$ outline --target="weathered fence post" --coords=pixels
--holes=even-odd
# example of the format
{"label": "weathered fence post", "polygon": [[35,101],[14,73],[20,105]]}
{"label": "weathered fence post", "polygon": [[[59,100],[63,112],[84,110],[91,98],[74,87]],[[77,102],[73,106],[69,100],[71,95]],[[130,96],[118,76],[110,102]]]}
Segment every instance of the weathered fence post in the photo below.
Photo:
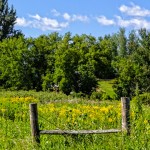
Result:
{"label": "weathered fence post", "polygon": [[32,103],[29,105],[30,109],[30,118],[31,132],[33,139],[34,142],[39,143],[40,143],[40,135],[38,123],[38,119],[37,104],[36,103]]}
{"label": "weathered fence post", "polygon": [[130,99],[127,97],[121,97],[122,112],[122,131],[124,131],[128,134],[126,135],[130,135]]}

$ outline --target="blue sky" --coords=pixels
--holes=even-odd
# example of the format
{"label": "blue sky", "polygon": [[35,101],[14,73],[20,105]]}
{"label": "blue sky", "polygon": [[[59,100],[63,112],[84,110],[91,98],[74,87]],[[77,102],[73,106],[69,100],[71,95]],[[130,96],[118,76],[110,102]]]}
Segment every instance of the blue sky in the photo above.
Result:
{"label": "blue sky", "polygon": [[72,35],[79,34],[79,35],[84,34],[90,34],[96,37],[103,36],[106,34],[112,34],[118,32],[120,27],[124,27],[128,33],[131,29],[139,29],[143,27],[149,30],[150,28],[150,1],[146,0],[131,0],[133,1],[127,0],[8,0],[9,6],[13,5],[17,12],[17,19],[15,27],[16,29],[20,29],[27,37],[38,37],[39,35],[46,34],[46,35],[56,31],[63,35],[67,32],[71,32]]}

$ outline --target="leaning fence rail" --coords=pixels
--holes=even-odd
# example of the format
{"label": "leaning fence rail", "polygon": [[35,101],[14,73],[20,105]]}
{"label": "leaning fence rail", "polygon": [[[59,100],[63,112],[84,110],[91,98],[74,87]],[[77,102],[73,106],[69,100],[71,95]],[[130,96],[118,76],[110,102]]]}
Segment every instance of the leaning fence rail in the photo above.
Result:
{"label": "leaning fence rail", "polygon": [[41,130],[39,129],[38,118],[37,104],[36,103],[32,103],[29,105],[30,109],[30,118],[31,132],[33,139],[34,142],[40,143],[40,135],[43,134],[63,135],[70,135],[87,134],[100,134],[113,133],[126,132],[128,136],[130,133],[130,99],[126,97],[122,97],[121,99],[122,115],[122,125],[121,129],[116,129],[98,130]]}

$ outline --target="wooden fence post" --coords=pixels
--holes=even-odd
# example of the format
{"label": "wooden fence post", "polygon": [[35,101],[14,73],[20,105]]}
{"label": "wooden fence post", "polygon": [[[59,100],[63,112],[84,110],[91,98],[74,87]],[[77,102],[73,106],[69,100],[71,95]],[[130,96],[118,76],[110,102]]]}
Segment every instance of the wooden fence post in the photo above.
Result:
{"label": "wooden fence post", "polygon": [[121,97],[122,112],[122,131],[124,131],[128,134],[126,135],[130,135],[130,99],[127,97]]}
{"label": "wooden fence post", "polygon": [[31,132],[33,138],[33,142],[40,143],[40,135],[38,122],[38,118],[37,105],[36,103],[32,103],[29,105],[30,109],[30,118]]}

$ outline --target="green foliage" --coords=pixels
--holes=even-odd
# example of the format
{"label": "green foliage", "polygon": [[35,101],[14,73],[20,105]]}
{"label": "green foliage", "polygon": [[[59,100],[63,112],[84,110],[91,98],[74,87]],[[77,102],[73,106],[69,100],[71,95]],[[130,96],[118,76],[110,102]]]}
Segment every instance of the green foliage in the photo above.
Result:
{"label": "green foliage", "polygon": [[[82,149],[110,149],[114,150],[119,149],[149,149],[150,143],[149,144],[150,125],[149,121],[150,115],[150,111],[149,107],[143,106],[143,111],[141,116],[137,120],[135,115],[136,107],[131,100],[131,114],[130,118],[131,128],[131,132],[130,136],[126,136],[125,134],[121,133],[108,134],[76,135],[49,135],[40,135],[40,146],[38,146],[34,143],[32,141],[30,125],[29,108],[29,103],[34,102],[38,102],[38,116],[39,126],[40,130],[51,130],[55,129],[59,130],[93,130],[102,129],[121,128],[121,110],[120,101],[106,102],[91,102],[87,100],[78,99],[78,104],[75,98],[71,100],[68,96],[68,100],[69,101],[65,101],[67,97],[62,97],[62,94],[57,94],[45,92],[32,92],[34,91],[26,92],[22,91],[16,92],[4,92],[0,92],[0,149],[14,149],[12,150],[20,149],[24,150],[26,149],[30,150],[35,149],[57,149]],[[48,100],[45,104],[41,99]],[[56,102],[56,96],[59,99]],[[41,100],[37,99],[37,95]]]}
{"label": "green foliage", "polygon": [[[150,103],[150,93],[142,93],[144,94],[139,94],[138,99],[139,101],[141,106],[142,105],[145,104],[143,105],[148,105],[149,107]],[[133,101],[136,101],[137,99],[135,96],[133,99]]]}
{"label": "green foliage", "polygon": [[112,80],[108,79],[109,80],[100,80],[98,83],[98,88],[97,86],[98,90],[103,91],[103,94],[102,99],[109,100],[113,99],[114,101],[116,98],[116,93],[114,91],[113,86],[115,82],[115,79],[110,79]]}
{"label": "green foliage", "polygon": [[[120,58],[118,57],[117,61],[114,61],[113,64],[117,72],[117,78],[115,86],[114,84],[115,92],[117,93],[118,97],[125,96],[131,97],[135,96],[136,86],[137,83],[138,85],[140,94],[144,92],[148,92],[150,90],[149,86],[150,78],[150,66],[149,68],[150,63],[150,59],[149,54],[150,54],[150,50],[148,45],[150,44],[150,33],[144,29],[140,29],[142,30],[139,30],[139,36],[137,41],[137,37],[133,33],[129,35],[131,36],[128,44],[130,51],[129,53],[131,53],[128,57],[124,58]],[[131,46],[132,43],[135,46],[132,52],[131,51],[132,44]]]}
{"label": "green foliage", "polygon": [[95,91],[93,92],[92,93],[90,97],[91,100],[95,100],[100,101],[102,100],[102,97],[104,93],[103,91],[98,91],[100,92]]}
{"label": "green foliage", "polygon": [[135,94],[135,92],[134,92],[136,85],[135,87],[136,82],[135,84],[136,78],[136,73],[135,75],[136,71],[136,67],[132,62],[131,60],[124,58],[123,58],[118,61],[120,62],[115,62],[115,68],[117,68],[119,74],[118,77],[115,82],[114,86],[113,86],[116,93],[117,93],[119,99],[119,97],[131,97],[133,97],[131,96]]}
{"label": "green foliage", "polygon": [[150,93],[144,93],[140,95],[139,96],[139,97],[141,101],[142,104],[149,105],[150,107]]}
{"label": "green foliage", "polygon": [[94,74],[94,63],[93,65],[94,60],[92,59],[91,58],[93,52],[91,48],[94,45],[90,44],[92,43],[94,39],[90,36],[83,35],[80,37],[77,35],[74,37],[72,39],[70,33],[67,33],[64,37],[62,41],[59,45],[58,49],[56,53],[55,70],[54,74],[55,84],[59,84],[60,90],[61,90],[65,93],[68,94],[73,91],[78,93],[79,92],[85,93],[86,94],[90,94],[91,91],[93,87],[96,87],[96,78]]}
{"label": "green foliage", "polygon": [[127,47],[126,49],[127,40],[125,36],[125,29],[124,28],[120,28],[120,30],[118,34],[119,50],[119,56],[121,57],[125,57],[127,54]]}
{"label": "green foliage", "polygon": [[15,36],[14,35],[16,36],[22,33],[19,31],[14,30],[14,26],[16,19],[16,12],[13,7],[12,5],[10,9],[8,5],[8,0],[0,0],[0,41],[2,41],[2,40],[11,36]]}
{"label": "green foliage", "polygon": [[128,55],[130,55],[137,51],[139,45],[138,40],[138,38],[134,30],[132,30],[129,34],[129,36],[127,40],[127,51]]}
{"label": "green foliage", "polygon": [[27,77],[26,74],[25,70],[27,66],[27,60],[26,60],[28,56],[26,56],[28,52],[27,50],[27,46],[25,42],[25,40],[23,36],[18,37],[20,38],[12,38],[3,40],[0,45],[0,51],[1,55],[0,62],[0,70],[1,74],[0,75],[1,85],[5,87],[3,88],[7,88],[20,89],[28,83],[25,82]]}
{"label": "green foliage", "polygon": [[[134,31],[130,31],[128,38],[125,35],[125,30],[120,28],[120,32],[111,36],[110,35],[106,35],[97,39],[90,35],[84,35],[86,34],[71,36],[70,31],[63,36],[61,36],[56,32],[52,33],[49,35],[42,35],[37,38],[26,38],[22,35],[15,37],[4,39],[0,44],[0,87],[13,90],[21,90],[51,91],[56,90],[55,87],[60,88],[56,91],[61,91],[68,95],[72,92],[81,93],[90,95],[97,87],[99,79],[111,79],[116,78],[114,89],[119,99],[122,96],[127,96],[131,97],[135,96],[136,83],[138,83],[140,94],[144,92],[149,92],[150,72],[150,51],[149,47],[150,43],[150,33],[144,29],[139,30],[139,35],[137,36]],[[106,92],[103,97],[104,99],[117,97],[111,95]]]}

